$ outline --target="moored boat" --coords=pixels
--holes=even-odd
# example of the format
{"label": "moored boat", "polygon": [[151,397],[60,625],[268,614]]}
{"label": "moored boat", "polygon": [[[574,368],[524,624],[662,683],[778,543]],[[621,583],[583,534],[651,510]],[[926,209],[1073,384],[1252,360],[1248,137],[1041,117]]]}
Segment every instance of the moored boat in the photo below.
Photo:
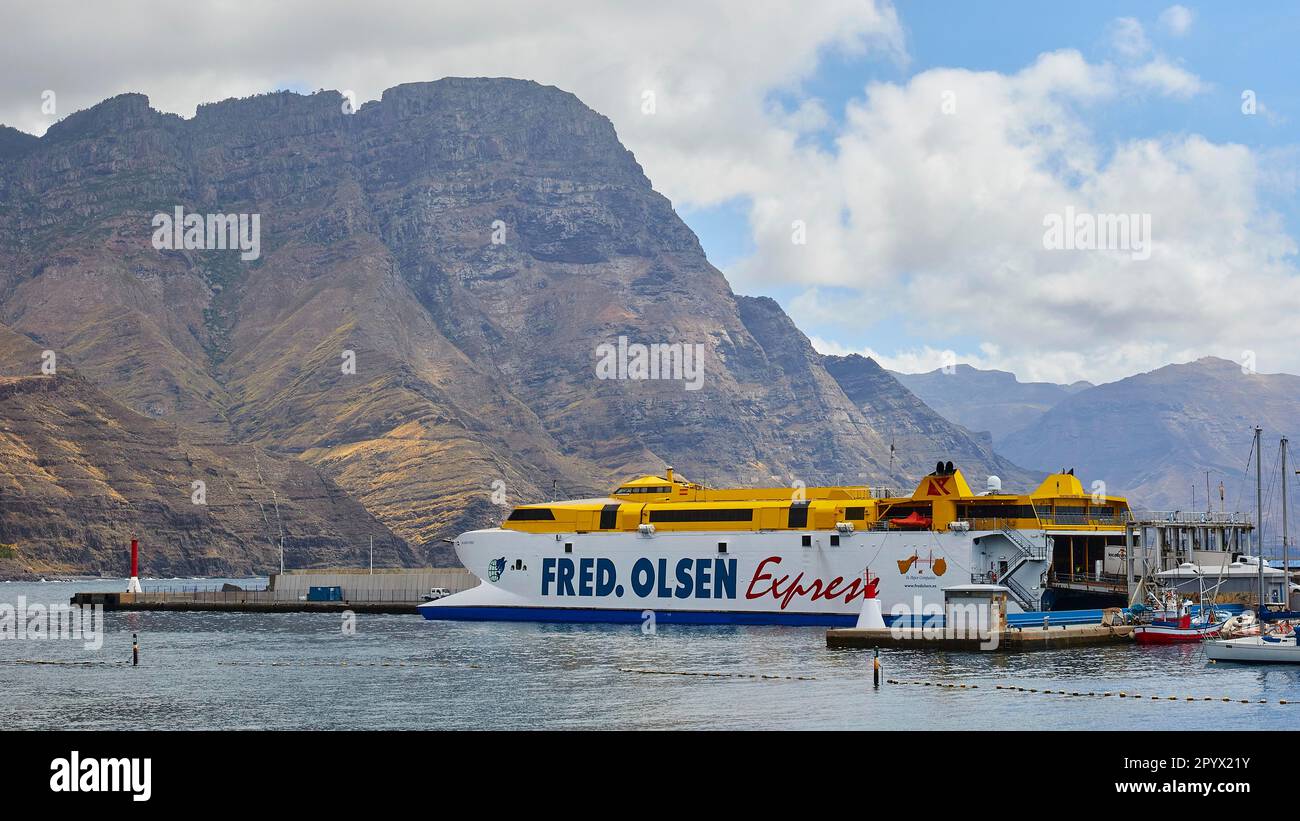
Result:
{"label": "moored boat", "polygon": [[500,527],[466,532],[453,541],[459,559],[484,582],[475,588],[418,606],[420,613],[430,620],[486,620],[640,622],[651,616],[659,623],[718,623],[853,626],[865,599],[864,570],[885,570],[877,588],[885,620],[918,623],[943,615],[943,588],[972,583],[995,583],[1010,590],[1009,613],[1031,613],[1052,608],[1047,580],[1055,562],[1076,559],[1078,571],[1122,550],[1130,513],[1126,499],[1087,492],[1071,470],[1050,475],[1028,493],[1003,493],[999,478],[990,476],[985,492],[975,492],[951,462],[938,464],[908,495],[868,487],[710,488],[683,479],[669,468],[665,476],[645,476],[624,483],[604,498],[517,505]]}
{"label": "moored boat", "polygon": [[1300,648],[1297,644],[1296,632],[1286,636],[1260,635],[1224,640],[1210,641],[1205,644],[1206,655],[1210,660],[1218,661],[1260,663],[1281,663],[1300,664]]}
{"label": "moored boat", "polygon": [[1134,639],[1140,644],[1171,644],[1197,642],[1219,637],[1226,620],[1214,620],[1213,614],[1194,620],[1189,613],[1174,621],[1156,621],[1149,624],[1138,625],[1134,630]]}

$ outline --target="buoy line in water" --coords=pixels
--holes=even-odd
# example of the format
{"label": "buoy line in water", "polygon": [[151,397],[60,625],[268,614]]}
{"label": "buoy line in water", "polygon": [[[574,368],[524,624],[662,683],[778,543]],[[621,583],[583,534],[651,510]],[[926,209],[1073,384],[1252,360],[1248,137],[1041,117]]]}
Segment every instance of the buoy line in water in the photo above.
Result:
{"label": "buoy line in water", "polygon": [[768,674],[734,673],[706,671],[685,671],[657,670],[633,668],[619,668],[619,672],[638,674],[655,675],[694,676],[700,677],[757,679],[770,680],[795,680],[799,681],[818,680],[815,676],[792,676]]}
{"label": "buoy line in water", "polygon": [[[1293,705],[1299,702],[1282,699],[1272,702],[1266,699],[1257,700],[1207,696],[1175,696],[1147,695],[1122,691],[1089,691],[1061,690],[1045,688],[1031,688],[1019,686],[995,684],[992,688],[1000,691],[1073,697],[1111,698],[1161,701],[1202,702],[1220,702],[1224,703]],[[979,685],[886,679],[887,684],[922,686],[930,686],[943,689],[979,689]]]}
{"label": "buoy line in water", "polygon": [[[384,661],[371,661],[367,662],[342,660],[338,661],[217,661],[217,666],[250,667],[362,667],[368,668],[379,667],[447,667],[447,662]],[[465,665],[470,668],[480,668],[477,664]]]}
{"label": "buoy line in water", "polygon": [[0,664],[23,665],[77,666],[81,667],[100,666],[124,666],[130,663],[126,661],[100,660],[72,661],[59,660],[16,659],[0,661]]}

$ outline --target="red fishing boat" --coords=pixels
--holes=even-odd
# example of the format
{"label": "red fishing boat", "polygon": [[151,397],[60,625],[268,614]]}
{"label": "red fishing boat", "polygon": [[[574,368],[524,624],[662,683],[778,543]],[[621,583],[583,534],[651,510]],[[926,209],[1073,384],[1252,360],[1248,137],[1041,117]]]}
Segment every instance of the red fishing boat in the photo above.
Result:
{"label": "red fishing boat", "polygon": [[1136,642],[1146,644],[1171,644],[1203,641],[1207,639],[1218,638],[1225,622],[1203,617],[1193,620],[1190,613],[1185,613],[1174,621],[1154,621],[1148,624],[1137,625],[1133,633]]}

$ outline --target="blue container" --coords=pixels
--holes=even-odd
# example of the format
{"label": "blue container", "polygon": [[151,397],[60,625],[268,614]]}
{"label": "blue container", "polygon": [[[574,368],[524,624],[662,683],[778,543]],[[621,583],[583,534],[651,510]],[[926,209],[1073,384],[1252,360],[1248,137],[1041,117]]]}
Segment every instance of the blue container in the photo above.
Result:
{"label": "blue container", "polygon": [[310,586],[307,598],[308,601],[343,601],[342,586]]}

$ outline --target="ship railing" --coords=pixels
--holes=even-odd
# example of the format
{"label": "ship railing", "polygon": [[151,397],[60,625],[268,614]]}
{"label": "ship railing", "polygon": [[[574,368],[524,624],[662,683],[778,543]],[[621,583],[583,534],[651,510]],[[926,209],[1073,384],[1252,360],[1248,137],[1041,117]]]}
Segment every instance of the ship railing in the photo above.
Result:
{"label": "ship railing", "polygon": [[1171,511],[1138,510],[1124,514],[1123,523],[1134,523],[1152,525],[1167,524],[1206,524],[1251,525],[1253,520],[1250,514],[1239,512]]}
{"label": "ship railing", "polygon": [[1045,536],[1043,542],[1038,542],[1023,535],[1018,530],[1011,528],[1003,528],[1001,532],[1022,554],[1027,559],[1038,561],[1043,561],[1047,559],[1049,554],[1049,540]]}
{"label": "ship railing", "polygon": [[980,531],[994,531],[1019,530],[1023,522],[1035,520],[1010,518],[977,517],[968,519],[971,530]]}

